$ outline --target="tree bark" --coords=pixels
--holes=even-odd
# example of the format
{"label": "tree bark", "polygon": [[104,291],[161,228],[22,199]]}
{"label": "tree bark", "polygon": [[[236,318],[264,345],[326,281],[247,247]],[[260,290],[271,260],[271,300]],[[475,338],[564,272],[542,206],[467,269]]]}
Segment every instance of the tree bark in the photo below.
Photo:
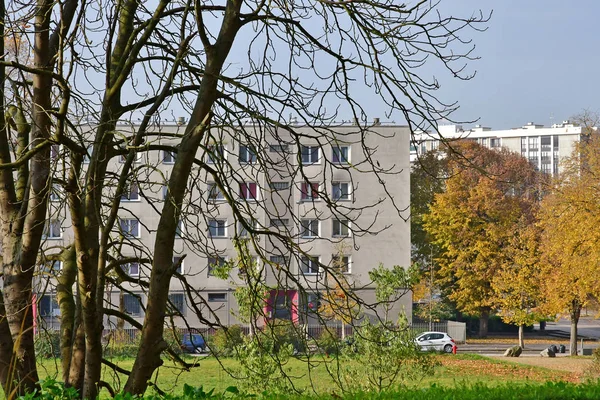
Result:
{"label": "tree bark", "polygon": [[571,322],[570,331],[570,355],[573,356],[578,354],[577,348],[578,322],[580,317],[581,307],[578,302],[574,301],[572,307],[570,315]]}
{"label": "tree bark", "polygon": [[135,395],[143,394],[153,373],[162,363],[160,355],[167,345],[163,339],[164,321],[170,281],[173,272],[173,249],[175,236],[187,183],[196,153],[210,118],[210,113],[217,96],[217,87],[222,68],[240,27],[239,14],[242,4],[242,0],[229,0],[227,5],[220,31],[214,46],[207,48],[206,72],[200,86],[196,103],[185,132],[170,176],[168,188],[169,198],[164,204],[154,245],[155,252],[150,279],[147,307],[142,330],[140,346],[135,362],[126,384],[124,390]]}
{"label": "tree bark", "polygon": [[[13,345],[11,335],[6,316],[2,294],[0,291],[0,382],[5,394],[12,392],[12,380],[10,379],[11,373],[11,363],[13,352]],[[2,260],[1,256],[0,260]]]}
{"label": "tree bark", "polygon": [[519,325],[518,336],[519,346],[523,349],[525,348],[524,343],[524,325],[520,324],[522,325]]}
{"label": "tree bark", "polygon": [[57,279],[57,298],[61,314],[60,333],[61,362],[62,372],[62,378],[65,383],[69,382],[70,367],[72,356],[74,335],[75,317],[75,301],[73,291],[77,270],[74,247],[70,247],[62,253],[62,263],[63,267],[61,272]]}
{"label": "tree bark", "polygon": [[479,338],[483,338],[487,337],[488,333],[489,315],[489,310],[486,309],[481,312],[479,322]]}

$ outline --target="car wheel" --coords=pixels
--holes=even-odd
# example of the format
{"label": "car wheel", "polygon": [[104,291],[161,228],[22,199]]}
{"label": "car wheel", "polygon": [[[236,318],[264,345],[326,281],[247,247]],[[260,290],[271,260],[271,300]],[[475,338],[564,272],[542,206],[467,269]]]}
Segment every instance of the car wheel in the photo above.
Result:
{"label": "car wheel", "polygon": [[199,354],[201,354],[203,351],[203,349],[199,347],[196,347],[194,353]]}
{"label": "car wheel", "polygon": [[448,344],[446,345],[445,345],[443,350],[444,350],[445,353],[452,353],[452,350],[453,346],[449,344]]}

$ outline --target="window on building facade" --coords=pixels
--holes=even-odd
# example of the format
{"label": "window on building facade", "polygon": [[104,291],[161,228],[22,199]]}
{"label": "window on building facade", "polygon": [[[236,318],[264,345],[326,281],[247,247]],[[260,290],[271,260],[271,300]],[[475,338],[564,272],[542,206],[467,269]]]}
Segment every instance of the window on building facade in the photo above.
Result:
{"label": "window on building facade", "polygon": [[337,201],[338,200],[342,200],[342,201],[351,199],[350,192],[350,183],[346,182],[333,182],[332,185],[332,196],[333,200]]}
{"label": "window on building facade", "polygon": [[211,219],[208,221],[209,235],[211,237],[226,237],[226,220],[222,219]]}
{"label": "window on building facade", "polygon": [[273,227],[281,227],[288,226],[289,224],[289,219],[270,219],[270,226]]}
{"label": "window on building facade", "polygon": [[49,198],[51,202],[55,202],[62,201],[62,190],[61,186],[57,184],[53,184],[52,187]]}
{"label": "window on building facade", "polygon": [[225,199],[223,192],[221,190],[217,184],[213,182],[209,182],[207,185],[208,199],[211,201],[220,201]]}
{"label": "window on building facade", "polygon": [[212,257],[208,257],[207,263],[208,275],[210,276],[214,276],[214,270],[216,267],[220,267],[225,266],[226,262],[225,258],[218,256],[214,256]]}
{"label": "window on building facade", "polygon": [[305,300],[306,307],[308,312],[316,312],[318,311],[320,306],[321,306],[321,297],[319,293],[307,293],[306,296],[306,302]]}
{"label": "window on building facade", "polygon": [[269,185],[270,189],[274,191],[280,191],[289,189],[290,183],[288,182],[270,182]]}
{"label": "window on building facade", "polygon": [[239,150],[239,163],[243,163],[252,164],[257,162],[257,157],[256,153],[253,149],[253,148],[247,145],[240,145]]}
{"label": "window on building facade", "polygon": [[306,275],[317,274],[319,271],[319,256],[301,256],[300,262],[301,272]]}
{"label": "window on building facade", "polygon": [[62,237],[62,231],[61,224],[60,220],[56,219],[51,219],[46,222],[46,223],[43,236],[45,239],[61,239]]}
{"label": "window on building facade", "polygon": [[301,146],[301,156],[302,164],[307,165],[319,163],[320,159],[320,148],[317,146]]}
{"label": "window on building facade", "polygon": [[130,183],[125,187],[121,196],[121,201],[138,201],[139,199],[139,188],[137,184],[138,183]]}
{"label": "window on building facade", "polygon": [[208,147],[207,157],[206,162],[209,164],[214,164],[218,162],[223,161],[225,158],[225,153],[224,146],[220,145],[212,145]]}
{"label": "window on building facade", "polygon": [[122,264],[122,268],[124,272],[130,276],[134,277],[138,277],[140,274],[140,264],[137,262],[132,262],[128,263]]}
{"label": "window on building facade", "polygon": [[59,305],[57,299],[55,295],[46,294],[41,296],[38,303],[38,312],[40,316],[45,317],[60,317],[60,310]]}
{"label": "window on building facade", "polygon": [[177,225],[175,235],[176,238],[181,238],[184,236],[185,232],[185,226],[184,222],[180,220]]}
{"label": "window on building facade", "polygon": [[277,266],[283,267],[288,265],[288,258],[282,255],[272,255],[269,257],[269,261],[274,264],[279,265]]}
{"label": "window on building facade", "polygon": [[211,302],[226,302],[227,300],[227,294],[225,293],[208,293],[208,301]]}
{"label": "window on building facade", "polygon": [[163,150],[162,153],[162,162],[165,164],[173,164],[175,163],[176,153],[173,151],[167,150]]}
{"label": "window on building facade", "polygon": [[315,238],[319,236],[319,219],[301,219],[301,231],[302,237],[307,238]]}
{"label": "window on building facade", "polygon": [[241,199],[250,200],[258,200],[257,183],[253,182],[243,182],[245,183],[240,183],[240,197]]}
{"label": "window on building facade", "polygon": [[350,235],[350,221],[348,220],[342,220],[335,219],[333,220],[332,235],[335,237],[349,237]]}
{"label": "window on building facade", "polygon": [[175,271],[180,274],[183,274],[184,272],[184,261],[181,256],[174,256],[173,259],[173,265],[176,266],[177,266]]}
{"label": "window on building facade", "polygon": [[304,201],[310,201],[317,200],[319,197],[319,183],[317,182],[302,182],[301,187],[301,200]]}
{"label": "window on building facade", "polygon": [[346,256],[332,255],[332,268],[334,268],[337,272],[346,273],[350,273],[350,257]]}
{"label": "window on building facade", "polygon": [[336,164],[345,164],[349,163],[350,159],[350,147],[348,146],[334,146],[332,149],[332,162]]}
{"label": "window on building facade", "polygon": [[50,157],[52,161],[56,161],[60,157],[60,153],[61,147],[59,144],[52,144],[50,150]]}
{"label": "window on building facade", "polygon": [[126,292],[123,296],[124,307],[127,314],[134,316],[139,316],[141,313],[141,307],[140,300],[137,296],[127,293]]}
{"label": "window on building facade", "polygon": [[123,236],[133,238],[140,238],[140,224],[138,219],[132,218],[119,218],[119,225]]}
{"label": "window on building facade", "polygon": [[490,147],[493,148],[500,148],[501,146],[501,139],[499,138],[491,138],[490,141]]}
{"label": "window on building facade", "polygon": [[269,151],[271,152],[280,153],[284,153],[288,152],[289,148],[289,145],[274,144],[270,144],[272,145],[269,145]]}
{"label": "window on building facade", "polygon": [[170,293],[168,296],[171,307],[172,307],[177,311],[182,314],[184,314],[185,308],[185,303],[184,294],[182,293]]}
{"label": "window on building facade", "polygon": [[[238,221],[238,236],[241,237],[246,237],[250,236],[248,231],[244,226],[244,224],[240,221]],[[254,228],[255,230],[257,227],[257,223],[250,220],[246,221],[246,224]]]}

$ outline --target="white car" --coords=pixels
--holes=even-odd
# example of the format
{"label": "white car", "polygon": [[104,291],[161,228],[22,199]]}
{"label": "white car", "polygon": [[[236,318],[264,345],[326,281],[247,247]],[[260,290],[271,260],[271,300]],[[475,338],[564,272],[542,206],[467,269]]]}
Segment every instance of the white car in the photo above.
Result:
{"label": "white car", "polygon": [[442,332],[426,332],[416,337],[415,343],[419,346],[421,350],[426,351],[436,350],[437,351],[443,351],[447,353],[452,353],[453,349],[456,345],[455,341],[446,333]]}

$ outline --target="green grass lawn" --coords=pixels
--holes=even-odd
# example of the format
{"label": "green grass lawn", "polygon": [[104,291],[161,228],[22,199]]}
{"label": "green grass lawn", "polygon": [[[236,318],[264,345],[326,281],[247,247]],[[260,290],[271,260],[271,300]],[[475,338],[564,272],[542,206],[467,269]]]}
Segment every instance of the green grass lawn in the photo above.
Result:
{"label": "green grass lawn", "polygon": [[[579,378],[570,373],[523,365],[518,365],[475,355],[435,355],[440,364],[436,369],[434,375],[419,382],[411,382],[410,386],[427,387],[433,384],[450,387],[465,384],[483,383],[489,386],[501,385],[508,382],[519,383],[532,383],[561,380],[573,382],[577,382]],[[183,371],[167,360],[154,377],[154,381],[161,389],[173,394],[182,393],[184,383],[196,387],[202,386],[206,389],[215,388],[216,392],[221,392],[229,386],[242,386],[235,373],[238,363],[233,359],[225,359],[217,360],[212,357],[190,358],[188,362],[195,362],[196,366],[189,371]],[[315,356],[310,359],[311,369],[309,374],[307,359],[291,359],[285,368],[289,375],[293,377],[294,386],[308,393],[316,392],[321,394],[336,393],[340,392],[327,370],[326,366],[335,371],[338,364],[342,369],[345,364],[338,363],[337,359]],[[48,376],[56,377],[59,369],[58,360],[44,360],[40,365],[40,375],[42,379]],[[119,374],[115,374],[105,366],[103,379],[112,384],[117,391],[125,384],[125,377]],[[129,369],[133,366],[133,359],[113,359],[119,366]],[[102,397],[108,397],[106,390]]]}

